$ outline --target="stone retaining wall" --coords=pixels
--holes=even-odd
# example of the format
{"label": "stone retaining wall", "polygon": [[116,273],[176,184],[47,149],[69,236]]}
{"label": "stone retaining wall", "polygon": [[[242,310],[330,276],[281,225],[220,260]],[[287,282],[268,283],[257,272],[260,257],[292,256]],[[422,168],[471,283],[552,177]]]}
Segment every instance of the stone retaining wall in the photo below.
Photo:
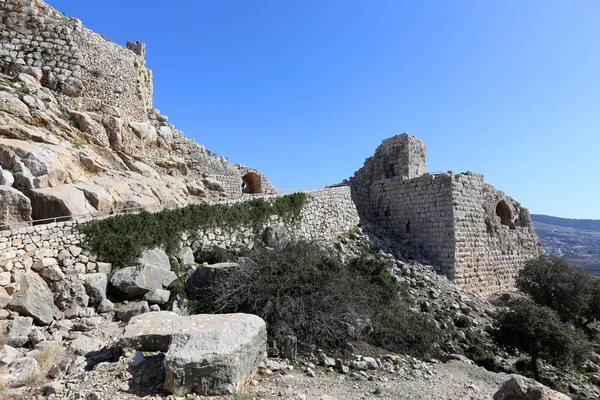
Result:
{"label": "stone retaining wall", "polygon": [[[94,255],[81,249],[82,234],[78,232],[76,223],[72,221],[25,227],[0,232],[0,287],[12,284],[14,272],[35,269],[37,264],[59,265],[66,275],[110,271],[110,266],[104,263]],[[294,236],[310,240],[329,239],[349,230],[359,223],[358,213],[351,199],[349,187],[340,187],[307,193],[308,201],[303,209],[300,221],[287,227]],[[191,246],[196,249],[215,246],[225,247],[252,246],[255,238],[255,231],[249,227],[219,228],[198,232],[194,239],[185,235],[181,244]],[[270,223],[280,223],[274,215]]]}

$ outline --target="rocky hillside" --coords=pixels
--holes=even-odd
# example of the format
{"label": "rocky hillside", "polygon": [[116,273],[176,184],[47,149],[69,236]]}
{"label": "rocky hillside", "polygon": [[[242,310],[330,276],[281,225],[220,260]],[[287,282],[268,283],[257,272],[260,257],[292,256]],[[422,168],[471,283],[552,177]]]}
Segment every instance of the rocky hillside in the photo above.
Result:
{"label": "rocky hillside", "polygon": [[247,193],[275,193],[275,189],[264,176],[254,169],[230,163],[190,140],[152,106],[152,74],[145,66],[143,43],[128,43],[127,47],[118,46],[84,27],[79,20],[65,17],[41,1],[0,1],[0,102],[0,226],[15,222],[94,213],[126,208],[150,209],[192,202],[205,198],[239,197]]}
{"label": "rocky hillside", "polygon": [[548,254],[565,258],[572,264],[582,267],[595,276],[600,276],[600,220],[581,220],[560,218],[543,215],[538,215],[532,214],[532,220],[536,231],[544,248]]}

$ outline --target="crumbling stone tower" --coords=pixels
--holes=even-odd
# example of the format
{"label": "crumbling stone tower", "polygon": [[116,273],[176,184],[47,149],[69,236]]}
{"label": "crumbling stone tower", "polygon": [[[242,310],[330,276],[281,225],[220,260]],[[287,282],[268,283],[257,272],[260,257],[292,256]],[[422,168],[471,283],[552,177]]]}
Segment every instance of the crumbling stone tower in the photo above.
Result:
{"label": "crumbling stone tower", "polygon": [[365,161],[364,165],[351,179],[352,196],[362,220],[381,226],[400,239],[420,249],[442,267],[442,272],[465,289],[484,294],[513,288],[516,272],[526,261],[543,253],[543,249],[532,227],[528,210],[502,192],[483,182],[483,175],[469,172],[458,174],[453,172],[430,174],[426,172],[426,147],[419,139],[405,133],[384,140],[372,156]]}

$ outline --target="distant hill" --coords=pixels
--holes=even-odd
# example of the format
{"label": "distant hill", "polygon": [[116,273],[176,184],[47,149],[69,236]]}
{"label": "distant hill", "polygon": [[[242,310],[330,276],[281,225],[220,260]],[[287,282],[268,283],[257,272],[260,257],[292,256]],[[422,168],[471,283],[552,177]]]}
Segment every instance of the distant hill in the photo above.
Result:
{"label": "distant hill", "polygon": [[600,277],[600,220],[582,219],[571,219],[542,215],[531,214],[535,230],[538,235],[543,246],[548,254],[563,257],[573,264],[582,267],[595,276]]}
{"label": "distant hill", "polygon": [[575,229],[596,231],[600,232],[600,220],[586,219],[574,219],[562,218],[545,215],[532,214],[531,217],[534,222],[540,222],[552,225],[574,228]]}

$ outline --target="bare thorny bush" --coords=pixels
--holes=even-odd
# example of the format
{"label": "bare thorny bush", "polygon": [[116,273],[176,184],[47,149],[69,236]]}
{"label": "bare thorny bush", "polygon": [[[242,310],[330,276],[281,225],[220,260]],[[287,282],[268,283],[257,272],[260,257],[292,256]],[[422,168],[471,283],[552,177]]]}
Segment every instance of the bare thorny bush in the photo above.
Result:
{"label": "bare thorny bush", "polygon": [[220,274],[210,289],[209,299],[203,305],[203,311],[218,312],[244,312],[258,315],[266,321],[270,340],[278,341],[289,335],[297,336],[300,344],[306,347],[315,346],[330,348],[342,348],[349,342],[363,340],[390,350],[408,352],[417,355],[426,355],[432,351],[437,332],[427,319],[408,310],[410,300],[406,288],[398,283],[388,272],[389,264],[371,257],[360,257],[343,264],[336,256],[315,243],[299,241],[289,243],[275,250],[266,248],[253,251],[241,266]]}

